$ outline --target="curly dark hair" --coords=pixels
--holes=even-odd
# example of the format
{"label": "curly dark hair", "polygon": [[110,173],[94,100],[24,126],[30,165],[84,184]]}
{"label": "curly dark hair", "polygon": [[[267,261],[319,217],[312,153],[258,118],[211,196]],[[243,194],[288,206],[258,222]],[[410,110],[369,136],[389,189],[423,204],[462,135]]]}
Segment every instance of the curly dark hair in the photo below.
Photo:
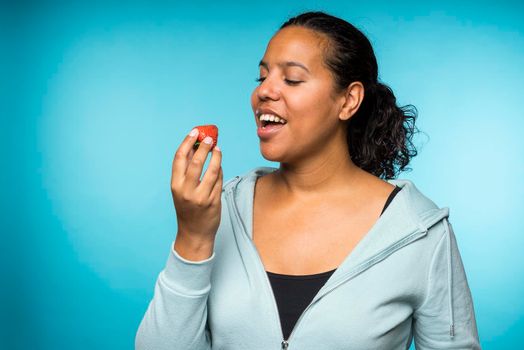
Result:
{"label": "curly dark hair", "polygon": [[325,35],[327,39],[327,43],[324,62],[334,76],[335,84],[335,91],[340,92],[349,86],[352,82],[359,81],[364,85],[364,98],[357,112],[347,121],[347,141],[350,155],[353,162],[362,169],[381,178],[388,179],[394,178],[402,171],[411,169],[406,167],[412,158],[418,154],[412,142],[413,135],[419,130],[415,127],[415,121],[417,117],[417,110],[415,106],[411,105],[400,107],[396,105],[396,98],[390,87],[378,81],[378,67],[376,58],[371,44],[367,37],[356,27],[344,20],[322,12],[304,12],[289,19],[279,29],[289,26],[301,26]]}

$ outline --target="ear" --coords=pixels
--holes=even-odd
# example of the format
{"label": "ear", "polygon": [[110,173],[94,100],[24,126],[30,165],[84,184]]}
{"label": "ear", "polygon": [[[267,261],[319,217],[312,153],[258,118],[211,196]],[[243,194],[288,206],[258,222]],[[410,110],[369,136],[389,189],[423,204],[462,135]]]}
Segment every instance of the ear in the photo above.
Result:
{"label": "ear", "polygon": [[339,115],[339,120],[347,120],[353,116],[357,111],[364,97],[364,87],[362,83],[357,81],[350,84],[343,93],[342,98],[342,106]]}

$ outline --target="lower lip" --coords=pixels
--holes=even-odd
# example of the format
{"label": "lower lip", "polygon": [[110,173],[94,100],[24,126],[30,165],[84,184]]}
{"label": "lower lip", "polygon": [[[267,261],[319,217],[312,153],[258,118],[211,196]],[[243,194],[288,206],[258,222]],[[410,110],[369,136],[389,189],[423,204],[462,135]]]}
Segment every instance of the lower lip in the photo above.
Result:
{"label": "lower lip", "polygon": [[285,125],[286,124],[277,125],[273,124],[269,124],[264,128],[260,125],[257,129],[257,135],[262,139],[267,139],[273,136],[279,132]]}

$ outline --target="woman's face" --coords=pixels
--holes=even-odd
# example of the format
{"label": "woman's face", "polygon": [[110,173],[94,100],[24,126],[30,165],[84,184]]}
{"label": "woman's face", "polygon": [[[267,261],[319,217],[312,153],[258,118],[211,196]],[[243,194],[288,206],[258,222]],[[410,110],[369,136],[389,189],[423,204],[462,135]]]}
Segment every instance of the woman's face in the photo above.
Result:
{"label": "woman's face", "polygon": [[[260,139],[261,152],[266,159],[281,162],[292,162],[322,151],[335,132],[343,126],[339,117],[342,101],[334,92],[334,81],[330,72],[323,62],[323,48],[326,42],[315,32],[300,26],[291,26],[278,31],[270,41],[260,63],[259,84],[254,90],[251,97],[251,102],[258,128],[257,133]],[[286,120],[286,124],[270,133],[261,131],[262,123],[259,119],[260,113],[277,115]]]}

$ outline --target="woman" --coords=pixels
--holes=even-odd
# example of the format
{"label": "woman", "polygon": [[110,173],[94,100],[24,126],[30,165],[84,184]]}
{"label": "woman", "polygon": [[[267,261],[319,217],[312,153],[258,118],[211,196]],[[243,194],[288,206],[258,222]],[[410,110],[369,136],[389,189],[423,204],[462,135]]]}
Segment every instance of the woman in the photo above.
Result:
{"label": "woman", "polygon": [[[449,208],[439,208],[408,180],[394,179],[396,166],[402,170],[416,153],[411,144],[415,115],[397,107],[392,90],[377,81],[377,63],[369,40],[350,23],[321,12],[311,12],[289,19],[272,38],[260,63],[260,84],[253,92],[251,100],[262,154],[268,160],[281,162],[279,168],[259,167],[222,184],[221,151],[204,142],[196,152],[191,151],[196,136],[187,136],[178,149],[173,163],[172,192],[178,220],[178,233],[164,269],[158,277],[154,296],[139,327],[136,338],[136,349],[408,349],[413,338],[418,349],[480,349],[471,295],[452,228],[448,221]],[[208,168],[200,183],[203,164],[209,151],[213,153]]]}

